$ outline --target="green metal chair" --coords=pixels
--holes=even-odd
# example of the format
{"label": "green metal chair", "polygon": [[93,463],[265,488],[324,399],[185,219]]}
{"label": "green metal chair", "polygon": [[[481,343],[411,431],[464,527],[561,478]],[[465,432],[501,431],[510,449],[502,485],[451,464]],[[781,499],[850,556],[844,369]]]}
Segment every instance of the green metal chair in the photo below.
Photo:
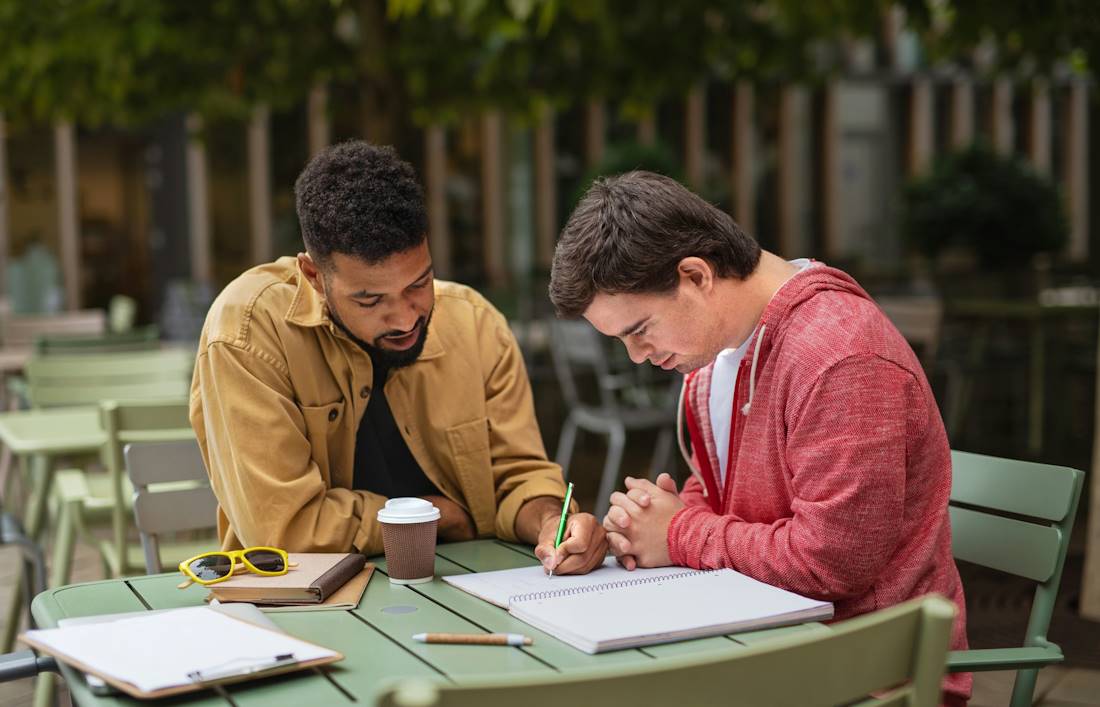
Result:
{"label": "green metal chair", "polygon": [[159,328],[154,324],[120,333],[109,333],[101,335],[47,335],[39,337],[35,342],[35,354],[42,355],[108,354],[122,352],[154,350],[160,348]]}
{"label": "green metal chair", "polygon": [[636,707],[640,705],[767,705],[777,707],[815,705],[900,705],[930,707],[939,704],[945,661],[955,609],[949,601],[934,595],[832,625],[831,629],[783,637],[749,648],[733,643],[721,655],[687,656],[654,662],[653,667],[591,671],[546,678],[541,673],[528,679],[472,679],[456,684],[418,680],[401,681],[383,690],[375,704],[381,707],[555,707],[566,705],[599,705],[603,707]]}
{"label": "green metal chair", "polygon": [[[216,534],[218,501],[213,492],[197,439],[176,441],[132,443],[125,446],[124,453],[129,478],[134,489],[133,501],[134,517],[140,533],[147,575],[165,572],[164,557],[169,559],[168,569],[173,569],[178,562],[219,546]],[[163,538],[185,532],[192,534],[196,531],[207,531],[196,538],[166,542]]]}
{"label": "green metal chair", "polygon": [[[160,441],[193,440],[195,436],[188,417],[188,404],[185,397],[177,396],[171,399],[140,401],[106,401],[101,404],[101,420],[108,437],[101,454],[106,473],[88,473],[81,469],[68,469],[57,472],[55,495],[59,504],[56,547],[54,551],[50,586],[59,586],[69,582],[76,538],[82,537],[99,551],[104,563],[105,573],[111,576],[121,576],[144,568],[144,562],[137,545],[129,542],[128,536],[133,520],[133,487],[126,473],[123,449],[127,444]],[[98,540],[86,529],[89,523],[109,520],[112,530],[110,540]]]}
{"label": "green metal chair", "polygon": [[1037,585],[1023,643],[1020,647],[955,651],[949,653],[948,672],[1018,670],[1011,701],[1013,707],[1031,705],[1039,668],[1063,661],[1060,647],[1047,640],[1047,633],[1054,608],[1084,477],[1083,472],[1070,468],[952,451],[953,477],[950,512],[952,527],[953,553],[956,558],[1036,581]]}

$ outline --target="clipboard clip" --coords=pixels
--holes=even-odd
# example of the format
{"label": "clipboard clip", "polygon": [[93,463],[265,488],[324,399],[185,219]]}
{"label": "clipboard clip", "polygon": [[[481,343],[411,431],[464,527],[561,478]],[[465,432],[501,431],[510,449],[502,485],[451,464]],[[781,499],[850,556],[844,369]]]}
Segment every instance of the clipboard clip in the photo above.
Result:
{"label": "clipboard clip", "polygon": [[205,669],[188,672],[187,677],[195,683],[202,683],[229,678],[249,675],[262,672],[297,663],[293,653],[287,653],[268,658],[245,657],[239,658]]}

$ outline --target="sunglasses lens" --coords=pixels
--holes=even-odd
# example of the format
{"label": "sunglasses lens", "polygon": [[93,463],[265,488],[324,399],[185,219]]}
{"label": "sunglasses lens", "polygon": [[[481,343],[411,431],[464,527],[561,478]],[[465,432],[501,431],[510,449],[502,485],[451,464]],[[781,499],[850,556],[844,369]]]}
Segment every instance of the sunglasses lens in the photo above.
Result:
{"label": "sunglasses lens", "polygon": [[227,576],[232,571],[232,563],[229,557],[225,555],[208,555],[194,559],[188,566],[191,571],[197,577],[201,580],[212,580]]}
{"label": "sunglasses lens", "polygon": [[254,550],[246,553],[245,557],[253,566],[259,570],[267,572],[279,572],[285,570],[285,563],[283,558],[280,554],[264,550]]}

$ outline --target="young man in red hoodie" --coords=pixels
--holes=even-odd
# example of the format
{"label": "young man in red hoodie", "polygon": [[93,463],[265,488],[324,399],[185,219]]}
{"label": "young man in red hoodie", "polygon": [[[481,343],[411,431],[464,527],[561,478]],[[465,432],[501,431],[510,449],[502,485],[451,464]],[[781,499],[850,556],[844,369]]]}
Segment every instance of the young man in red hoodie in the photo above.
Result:
{"label": "young man in red hoodie", "polygon": [[[809,260],[786,261],[764,250],[728,216],[671,179],[644,171],[597,180],[574,211],[557,244],[549,293],[560,316],[583,316],[604,334],[621,339],[635,363],[645,362],[686,374],[680,413],[690,436],[692,476],[679,492],[669,474],[656,481],[627,478],[627,491],[614,494],[604,523],[613,552],[627,569],[675,564],[696,568],[729,567],[770,584],[833,603],[838,620],[936,591],[958,605],[952,649],[966,648],[963,588],[952,556],[947,506],[951,482],[950,451],[942,420],[923,370],[908,344],[859,285],[846,273]],[[945,677],[945,704],[964,705],[972,687],[969,673]]]}

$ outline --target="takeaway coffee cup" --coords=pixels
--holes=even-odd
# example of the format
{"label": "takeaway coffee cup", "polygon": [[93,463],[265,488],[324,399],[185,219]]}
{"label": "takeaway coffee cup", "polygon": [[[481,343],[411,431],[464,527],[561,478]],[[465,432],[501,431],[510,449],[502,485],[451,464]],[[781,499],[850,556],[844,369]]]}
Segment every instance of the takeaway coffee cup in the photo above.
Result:
{"label": "takeaway coffee cup", "polygon": [[414,497],[390,498],[383,508],[378,511],[377,518],[381,525],[387,569],[391,584],[417,584],[432,581],[434,574],[436,535],[440,511],[429,501]]}

